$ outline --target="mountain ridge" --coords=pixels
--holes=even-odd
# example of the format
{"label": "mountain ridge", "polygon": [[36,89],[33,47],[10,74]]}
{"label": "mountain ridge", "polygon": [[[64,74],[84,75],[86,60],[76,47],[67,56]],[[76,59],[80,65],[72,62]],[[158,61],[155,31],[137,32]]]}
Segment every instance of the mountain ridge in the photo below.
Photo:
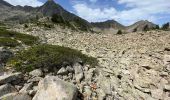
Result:
{"label": "mountain ridge", "polygon": [[[91,22],[91,23],[84,19],[66,10],[61,6],[53,1],[54,0],[49,0],[41,6],[40,7],[22,6],[14,6],[3,0],[1,2],[0,0],[0,5],[4,5],[6,7],[0,7],[0,16],[4,16],[2,17],[4,18],[0,19],[2,22],[2,19],[6,21],[13,21],[24,22],[31,19],[35,19],[38,17],[36,16],[44,17],[42,16],[48,17],[52,17],[52,15],[56,14],[64,20],[65,24],[68,24],[75,28],[77,27],[78,29],[83,30],[91,30],[99,32],[110,33],[115,33],[119,30],[122,30],[128,32],[134,32],[134,30],[139,31],[143,31],[144,27],[147,26],[148,26],[149,29],[152,29],[156,27],[156,24],[153,23],[145,20],[146,21],[142,20],[137,22],[129,26],[125,26],[114,20],[109,20],[102,22]],[[6,10],[6,12],[2,12],[5,8]]]}

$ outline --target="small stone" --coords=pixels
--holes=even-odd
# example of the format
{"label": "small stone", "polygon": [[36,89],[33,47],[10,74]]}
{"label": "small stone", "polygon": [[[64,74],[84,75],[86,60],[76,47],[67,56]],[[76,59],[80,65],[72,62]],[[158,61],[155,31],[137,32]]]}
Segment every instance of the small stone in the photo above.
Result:
{"label": "small stone", "polygon": [[22,86],[16,85],[15,84],[15,88],[19,91],[21,88],[22,90]]}
{"label": "small stone", "polygon": [[37,77],[41,77],[43,74],[42,70],[41,69],[37,69],[32,71],[29,73],[29,75]]}
{"label": "small stone", "polygon": [[28,93],[29,89],[30,91],[33,85],[33,83],[27,83],[29,84],[25,84],[23,88],[18,92],[21,93]]}
{"label": "small stone", "polygon": [[75,73],[75,77],[77,82],[81,82],[82,78],[83,80],[84,75],[82,67],[79,63],[77,63],[72,67],[74,67]]}
{"label": "small stone", "polygon": [[29,95],[34,96],[35,95],[37,91],[33,90],[30,90],[28,93]]}
{"label": "small stone", "polygon": [[59,75],[67,75],[68,73],[69,72],[65,69],[67,68],[62,67],[57,73]]}
{"label": "small stone", "polygon": [[44,78],[41,77],[36,77],[32,78],[27,81],[28,83],[33,82],[38,82]]}
{"label": "small stone", "polygon": [[156,99],[160,99],[159,100],[163,98],[163,90],[159,89],[153,89],[155,90],[151,90],[151,96]]}
{"label": "small stone", "polygon": [[170,85],[168,84],[164,86],[164,90],[166,91],[170,91]]}
{"label": "small stone", "polygon": [[66,69],[68,72],[73,73],[74,71],[74,70],[71,66],[67,66]]}

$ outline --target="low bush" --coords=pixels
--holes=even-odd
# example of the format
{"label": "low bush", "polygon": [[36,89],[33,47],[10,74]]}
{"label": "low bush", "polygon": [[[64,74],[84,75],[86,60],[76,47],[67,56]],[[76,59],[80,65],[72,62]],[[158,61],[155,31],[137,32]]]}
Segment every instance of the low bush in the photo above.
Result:
{"label": "low bush", "polygon": [[117,34],[120,35],[124,33],[120,30],[118,30]]}
{"label": "low bush", "polygon": [[14,47],[18,46],[19,45],[21,44],[19,43],[18,42],[18,41],[14,39],[8,38],[0,38],[0,46]]}
{"label": "low bush", "polygon": [[63,66],[67,65],[71,65],[71,66],[77,62],[83,62],[83,64],[88,64],[92,66],[96,66],[98,62],[95,58],[91,57],[88,57],[88,56],[81,53],[80,51],[66,47],[50,45],[47,45],[43,44],[45,45],[40,45],[34,46],[30,48],[27,50],[22,51],[17,54],[16,55],[15,57],[11,59],[8,63],[9,64],[15,68],[16,68],[17,71],[28,72],[26,71],[31,71],[38,68],[47,69],[49,70],[47,71],[53,71],[57,69],[58,70]]}
{"label": "low bush", "polygon": [[168,23],[166,23],[162,25],[162,30],[168,30],[170,26],[170,24]]}
{"label": "low bush", "polygon": [[38,42],[38,37],[36,37],[29,35],[16,32],[12,31],[9,31],[5,29],[0,29],[0,37],[5,37],[12,38],[10,37],[17,39],[15,40],[19,40],[23,43],[27,45],[32,45]]}

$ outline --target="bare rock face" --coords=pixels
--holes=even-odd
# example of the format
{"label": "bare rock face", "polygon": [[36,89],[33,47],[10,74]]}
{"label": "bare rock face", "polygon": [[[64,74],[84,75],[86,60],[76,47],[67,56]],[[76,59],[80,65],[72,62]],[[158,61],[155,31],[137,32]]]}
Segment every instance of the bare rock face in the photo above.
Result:
{"label": "bare rock face", "polygon": [[69,83],[65,82],[62,80],[61,80],[55,76],[46,76],[43,80],[39,82],[38,88],[39,88],[36,94],[33,98],[33,100],[76,100],[77,94],[77,88],[73,85]]}

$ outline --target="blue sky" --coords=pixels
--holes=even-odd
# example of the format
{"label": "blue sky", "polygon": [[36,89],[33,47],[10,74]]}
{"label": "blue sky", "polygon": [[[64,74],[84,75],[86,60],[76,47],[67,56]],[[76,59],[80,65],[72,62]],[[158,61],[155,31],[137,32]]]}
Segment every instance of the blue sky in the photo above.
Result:
{"label": "blue sky", "polygon": [[[129,25],[137,21],[142,20],[148,20],[160,25],[166,22],[170,22],[170,0],[55,0],[56,3],[60,4],[64,8],[69,11],[89,21],[90,22],[97,22],[109,20],[113,19],[125,25]],[[48,0],[4,0],[14,5],[22,5],[22,6],[26,5],[35,6],[39,6]]]}

